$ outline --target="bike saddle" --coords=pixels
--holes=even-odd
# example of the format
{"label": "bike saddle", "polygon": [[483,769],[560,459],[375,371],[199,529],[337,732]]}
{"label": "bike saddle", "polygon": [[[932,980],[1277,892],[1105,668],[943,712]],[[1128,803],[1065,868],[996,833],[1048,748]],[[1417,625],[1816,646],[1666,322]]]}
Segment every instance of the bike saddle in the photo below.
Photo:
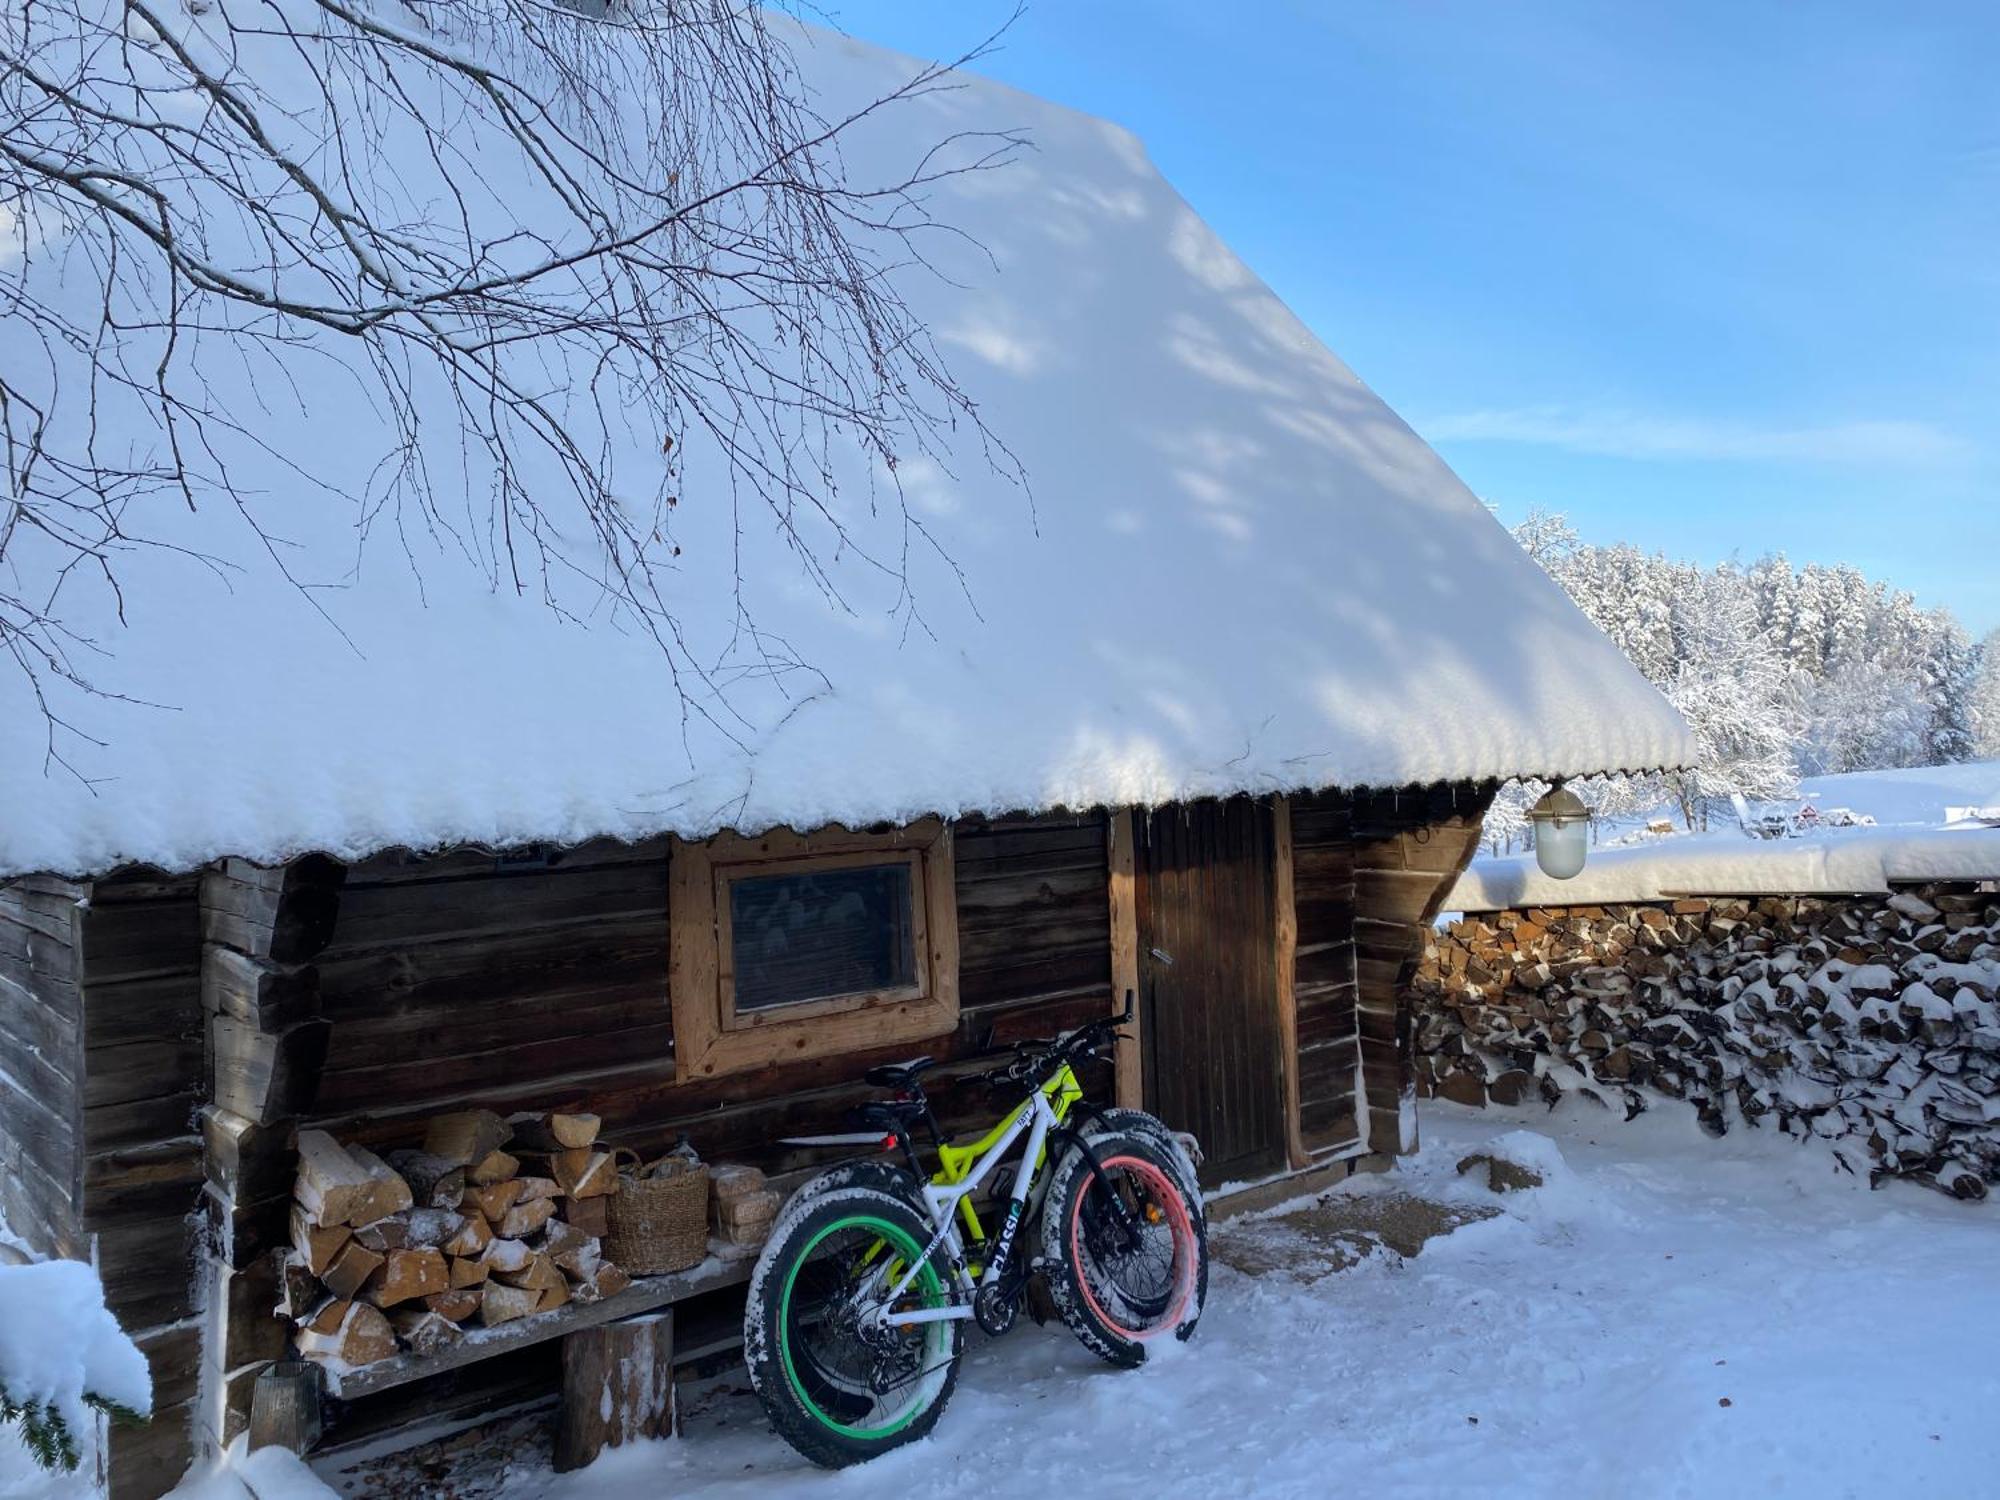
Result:
{"label": "bike saddle", "polygon": [[925,1055],[897,1063],[880,1065],[868,1070],[864,1076],[866,1083],[877,1087],[902,1090],[914,1087],[917,1076],[935,1065],[935,1058]]}
{"label": "bike saddle", "polygon": [[900,1131],[920,1120],[925,1112],[922,1103],[913,1100],[872,1101],[859,1106],[852,1112],[853,1119],[864,1129],[888,1133]]}

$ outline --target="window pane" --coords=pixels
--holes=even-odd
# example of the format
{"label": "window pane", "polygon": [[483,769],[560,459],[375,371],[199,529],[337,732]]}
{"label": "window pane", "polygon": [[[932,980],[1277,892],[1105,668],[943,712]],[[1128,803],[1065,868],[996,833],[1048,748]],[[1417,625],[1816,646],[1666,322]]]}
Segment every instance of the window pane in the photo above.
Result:
{"label": "window pane", "polygon": [[739,878],[729,884],[735,1007],[739,1013],[834,996],[902,987],[914,983],[911,864],[899,863]]}

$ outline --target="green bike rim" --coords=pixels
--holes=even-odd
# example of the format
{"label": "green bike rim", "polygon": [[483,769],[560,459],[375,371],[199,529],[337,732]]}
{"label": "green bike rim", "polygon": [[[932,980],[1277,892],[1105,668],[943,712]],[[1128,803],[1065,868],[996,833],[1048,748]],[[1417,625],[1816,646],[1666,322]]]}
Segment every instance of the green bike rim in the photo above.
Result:
{"label": "green bike rim", "polygon": [[[819,1244],[844,1229],[857,1228],[874,1233],[913,1263],[922,1255],[922,1247],[903,1228],[883,1218],[862,1214],[841,1218],[819,1230],[789,1266],[782,1289],[778,1315],[777,1338],[787,1382],[802,1406],[825,1428],[860,1441],[878,1441],[899,1434],[931,1407],[931,1401],[912,1401],[910,1408],[885,1426],[856,1427],[829,1416],[807,1392],[796,1371],[792,1357],[789,1324],[792,1294],[797,1275]],[[939,1306],[944,1300],[942,1284],[934,1266],[927,1261],[922,1264],[916,1284],[925,1306]],[[943,1323],[925,1326],[943,1328]]]}

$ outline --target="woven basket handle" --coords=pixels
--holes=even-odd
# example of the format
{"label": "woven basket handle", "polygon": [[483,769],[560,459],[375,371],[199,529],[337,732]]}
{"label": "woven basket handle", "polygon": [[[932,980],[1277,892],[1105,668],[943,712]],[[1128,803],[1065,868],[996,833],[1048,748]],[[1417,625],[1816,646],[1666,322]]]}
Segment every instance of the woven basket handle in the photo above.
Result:
{"label": "woven basket handle", "polygon": [[622,1167],[623,1158],[630,1158],[636,1176],[644,1177],[646,1169],[643,1158],[636,1150],[628,1147],[615,1147],[612,1152],[615,1166]]}

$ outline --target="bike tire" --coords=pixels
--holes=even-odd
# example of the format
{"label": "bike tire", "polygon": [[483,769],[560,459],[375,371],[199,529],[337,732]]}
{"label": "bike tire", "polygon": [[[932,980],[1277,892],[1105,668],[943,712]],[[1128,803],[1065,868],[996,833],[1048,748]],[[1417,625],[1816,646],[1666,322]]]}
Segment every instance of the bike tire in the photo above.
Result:
{"label": "bike tire", "polygon": [[[745,1359],[753,1386],[776,1432],[809,1461],[833,1469],[867,1460],[927,1435],[942,1414],[954,1390],[963,1349],[963,1322],[954,1320],[919,1325],[895,1341],[895,1358],[916,1364],[916,1373],[901,1381],[907,1395],[874,1389],[874,1351],[857,1335],[850,1339],[843,1333],[841,1282],[852,1275],[842,1257],[885,1242],[914,1265],[933,1230],[903,1195],[851,1182],[804,1190],[775,1226],[752,1274],[745,1314]],[[953,1300],[944,1268],[927,1262],[908,1299],[922,1306],[943,1306]]]}
{"label": "bike tire", "polygon": [[1084,1140],[1091,1141],[1103,1134],[1122,1130],[1150,1136],[1172,1160],[1178,1183],[1193,1202],[1199,1204],[1203,1199],[1197,1168],[1178,1135],[1157,1117],[1141,1110],[1117,1106],[1109,1106],[1091,1110],[1081,1131]]}
{"label": "bike tire", "polygon": [[[1108,1178],[1158,1213],[1136,1253],[1107,1252],[1097,1245],[1088,1217],[1094,1198],[1106,1191],[1083,1152],[1073,1147],[1058,1162],[1051,1177],[1042,1215],[1043,1262],[1051,1298],[1062,1321],[1084,1345],[1109,1363],[1128,1369],[1146,1362],[1148,1344],[1167,1337],[1184,1340],[1192,1336],[1205,1303],[1208,1269],[1205,1219],[1199,1197],[1182,1186],[1186,1154],[1166,1149],[1151,1130],[1108,1129],[1089,1138],[1090,1149]],[[1144,1290],[1120,1283],[1119,1255],[1128,1267],[1158,1284]]]}

